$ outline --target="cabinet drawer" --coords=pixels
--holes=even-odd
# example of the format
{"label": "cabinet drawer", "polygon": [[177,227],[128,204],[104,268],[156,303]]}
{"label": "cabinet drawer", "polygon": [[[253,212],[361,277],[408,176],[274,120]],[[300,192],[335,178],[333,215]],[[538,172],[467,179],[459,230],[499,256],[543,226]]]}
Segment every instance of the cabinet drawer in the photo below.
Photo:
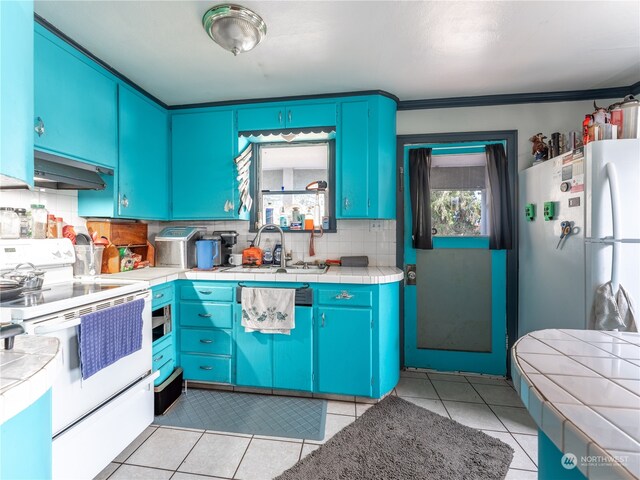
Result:
{"label": "cabinet drawer", "polygon": [[185,379],[195,381],[203,381],[231,383],[231,359],[227,357],[218,357],[205,355],[191,354],[184,354],[180,356]]}
{"label": "cabinet drawer", "polygon": [[231,328],[233,315],[232,304],[206,303],[180,303],[180,326]]}
{"label": "cabinet drawer", "polygon": [[180,298],[186,300],[220,301],[233,302],[233,287],[229,286],[201,286],[195,285],[193,286],[183,286],[181,289],[181,294]]}
{"label": "cabinet drawer", "polygon": [[152,346],[152,350],[154,354],[160,351],[168,346],[172,345],[173,338],[173,334],[171,333],[170,333],[159,338],[153,342]]}
{"label": "cabinet drawer", "polygon": [[318,289],[318,303],[322,305],[371,307],[373,304],[373,295],[371,289],[355,289],[346,287],[344,288]]}
{"label": "cabinet drawer", "polygon": [[164,382],[172,373],[175,367],[175,362],[173,358],[163,364],[158,370],[160,372],[158,378],[156,378],[154,382],[154,386],[157,386]]}
{"label": "cabinet drawer", "polygon": [[173,301],[174,295],[173,289],[173,285],[162,284],[152,287],[152,309],[155,309],[165,305]]}
{"label": "cabinet drawer", "polygon": [[180,350],[183,352],[193,352],[210,354],[231,355],[232,351],[231,331],[215,329],[182,329],[180,333]]}
{"label": "cabinet drawer", "polygon": [[171,344],[161,350],[156,352],[154,348],[152,359],[152,367],[153,371],[157,371],[163,365],[168,361],[173,360],[173,349]]}

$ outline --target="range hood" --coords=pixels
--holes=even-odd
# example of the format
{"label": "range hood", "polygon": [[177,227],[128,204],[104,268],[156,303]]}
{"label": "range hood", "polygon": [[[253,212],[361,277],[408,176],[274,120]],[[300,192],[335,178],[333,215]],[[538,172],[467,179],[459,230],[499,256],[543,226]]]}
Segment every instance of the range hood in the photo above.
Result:
{"label": "range hood", "polygon": [[59,190],[104,190],[107,186],[99,174],[113,175],[113,170],[107,168],[94,166],[80,162],[38,151],[34,151],[34,186]]}

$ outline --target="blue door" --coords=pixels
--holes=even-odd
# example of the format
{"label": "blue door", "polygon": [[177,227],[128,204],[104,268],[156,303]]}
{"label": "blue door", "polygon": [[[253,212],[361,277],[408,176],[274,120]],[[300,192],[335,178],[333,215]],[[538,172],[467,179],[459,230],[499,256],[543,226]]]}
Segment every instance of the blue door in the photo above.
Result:
{"label": "blue door", "polygon": [[172,219],[227,219],[237,218],[237,205],[235,205],[235,179],[237,174],[235,170],[234,157],[237,147],[237,137],[234,127],[234,110],[218,110],[197,113],[175,114],[172,119]]}
{"label": "blue door", "polygon": [[273,339],[273,387],[293,390],[312,391],[313,387],[312,375],[313,371],[313,346],[312,307],[295,307],[295,328],[291,330],[290,335],[272,335]]}
{"label": "blue door", "polygon": [[244,386],[271,388],[273,383],[272,379],[273,375],[272,360],[272,334],[266,334],[258,332],[246,332],[240,321],[241,317],[241,305],[236,305],[236,310],[234,326],[235,332],[236,356],[236,384]]}
{"label": "blue door", "polygon": [[408,161],[411,148],[432,147],[431,186],[431,214],[433,225],[433,250],[417,250],[413,248],[410,188],[404,190],[405,211],[404,264],[415,267],[416,277],[415,285],[405,285],[404,363],[406,367],[423,368],[445,371],[458,371],[502,375],[506,374],[506,250],[489,250],[487,202],[484,170],[486,166],[484,153],[486,142],[470,144],[413,145],[405,147],[404,156],[405,185],[410,186]]}
{"label": "blue door", "polygon": [[364,396],[371,396],[372,386],[372,364],[371,360],[372,344],[372,309],[364,309],[329,307],[319,307],[316,324],[317,340],[317,392]]}
{"label": "blue door", "polygon": [[158,219],[163,220],[169,218],[169,196],[168,121],[166,111],[139,95],[125,88],[120,88],[119,97],[119,135],[120,155],[118,175],[119,183],[118,213],[120,217],[143,219]]}

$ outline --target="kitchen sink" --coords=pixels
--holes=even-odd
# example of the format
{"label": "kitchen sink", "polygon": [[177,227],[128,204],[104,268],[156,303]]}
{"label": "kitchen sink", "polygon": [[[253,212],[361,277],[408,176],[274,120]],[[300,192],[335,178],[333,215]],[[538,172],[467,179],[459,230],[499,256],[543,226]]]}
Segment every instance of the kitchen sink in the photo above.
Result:
{"label": "kitchen sink", "polygon": [[238,273],[261,274],[274,274],[279,273],[302,274],[313,274],[317,275],[326,273],[329,267],[310,264],[305,269],[303,265],[288,266],[285,270],[278,266],[245,267],[239,266],[232,267],[222,270],[221,273]]}

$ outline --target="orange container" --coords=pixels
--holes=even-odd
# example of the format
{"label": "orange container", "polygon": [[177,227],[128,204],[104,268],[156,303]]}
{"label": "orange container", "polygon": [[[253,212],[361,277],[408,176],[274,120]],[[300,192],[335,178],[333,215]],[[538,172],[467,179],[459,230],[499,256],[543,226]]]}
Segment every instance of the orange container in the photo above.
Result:
{"label": "orange container", "polygon": [[244,249],[242,253],[242,266],[252,266],[257,267],[262,265],[263,250],[260,248],[252,245],[248,248]]}

